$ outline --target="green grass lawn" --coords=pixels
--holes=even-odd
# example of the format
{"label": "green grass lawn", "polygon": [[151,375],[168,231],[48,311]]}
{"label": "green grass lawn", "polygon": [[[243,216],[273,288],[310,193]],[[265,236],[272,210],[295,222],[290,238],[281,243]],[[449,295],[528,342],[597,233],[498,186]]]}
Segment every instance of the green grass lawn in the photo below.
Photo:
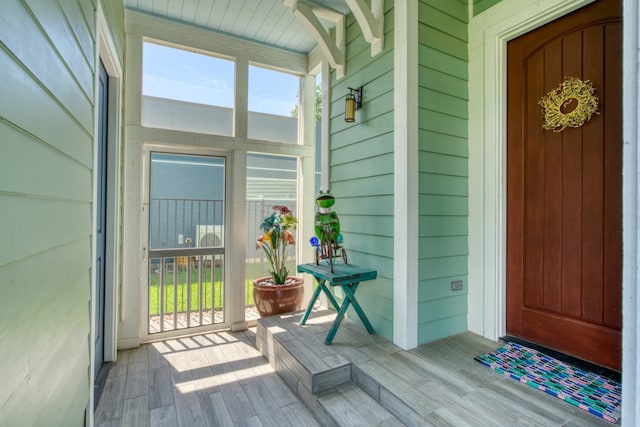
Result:
{"label": "green grass lawn", "polygon": [[[185,312],[188,304],[188,291],[191,287],[191,302],[190,311],[199,311],[198,276],[198,271],[196,267],[191,270],[191,283],[187,284],[187,270],[183,268],[178,270],[175,285],[173,270],[165,272],[164,283],[164,296],[165,300],[164,313],[172,313],[177,305],[177,312]],[[222,267],[216,266],[212,268],[203,268],[202,273],[201,294],[203,310],[214,308],[218,311],[224,307],[224,294],[222,278]],[[149,315],[160,315],[160,276],[158,272],[150,272],[149,279]],[[254,306],[253,295],[253,278],[266,275],[261,264],[246,263],[246,277],[250,277],[245,282],[245,306]],[[295,265],[291,261],[290,271],[295,273]],[[212,290],[212,271],[214,274],[215,282]]]}

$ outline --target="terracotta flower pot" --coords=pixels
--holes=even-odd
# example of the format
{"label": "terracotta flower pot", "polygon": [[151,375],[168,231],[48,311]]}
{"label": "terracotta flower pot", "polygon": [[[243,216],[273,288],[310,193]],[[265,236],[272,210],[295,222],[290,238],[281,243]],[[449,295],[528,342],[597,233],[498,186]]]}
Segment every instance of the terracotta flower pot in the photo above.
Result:
{"label": "terracotta flower pot", "polygon": [[271,277],[262,277],[254,280],[253,296],[256,307],[261,317],[263,317],[295,311],[302,309],[302,305],[304,297],[304,279],[299,277],[291,277],[290,275],[284,285],[274,285]]}

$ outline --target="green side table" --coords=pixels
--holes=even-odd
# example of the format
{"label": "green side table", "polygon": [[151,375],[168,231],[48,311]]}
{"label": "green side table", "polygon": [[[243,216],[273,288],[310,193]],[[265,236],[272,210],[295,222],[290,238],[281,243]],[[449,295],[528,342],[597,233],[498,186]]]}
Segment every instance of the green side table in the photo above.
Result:
{"label": "green side table", "polygon": [[[337,310],[337,315],[331,327],[325,340],[325,344],[330,345],[333,340],[349,306],[352,305],[367,330],[371,334],[375,334],[374,330],[362,309],[356,299],[355,294],[361,281],[374,280],[377,276],[377,271],[356,266],[351,264],[334,263],[332,273],[329,266],[322,264],[309,263],[296,266],[298,272],[311,274],[315,279],[317,285],[306,311],[301,321],[301,325],[305,324],[320,293],[324,292],[333,306]],[[327,286],[340,286],[344,292],[345,297],[340,307]]]}

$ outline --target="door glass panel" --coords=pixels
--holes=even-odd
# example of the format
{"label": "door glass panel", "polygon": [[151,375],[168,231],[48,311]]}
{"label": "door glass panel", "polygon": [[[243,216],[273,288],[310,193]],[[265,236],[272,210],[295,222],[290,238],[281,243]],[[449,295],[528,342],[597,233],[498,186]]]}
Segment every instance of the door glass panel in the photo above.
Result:
{"label": "door glass panel", "polygon": [[225,159],[221,157],[158,153],[151,153],[149,212],[149,282],[148,286],[149,334],[193,327],[225,322],[224,297],[224,263]]}
{"label": "door glass panel", "polygon": [[[297,218],[297,158],[258,154],[247,154],[247,212],[246,291],[245,303],[246,307],[246,319],[250,320],[258,317],[253,299],[253,280],[260,277],[269,276],[268,263],[263,250],[256,248],[256,242],[260,234],[259,226],[263,222],[264,218],[272,213],[274,205],[283,205],[288,207]],[[295,248],[290,248],[287,265],[289,272],[295,274],[297,262]],[[300,242],[297,235],[296,242]]]}

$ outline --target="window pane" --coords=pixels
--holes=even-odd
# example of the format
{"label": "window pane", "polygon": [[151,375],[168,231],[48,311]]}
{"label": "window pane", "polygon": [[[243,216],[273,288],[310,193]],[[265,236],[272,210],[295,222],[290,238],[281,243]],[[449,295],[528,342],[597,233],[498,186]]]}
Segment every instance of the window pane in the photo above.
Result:
{"label": "window pane", "polygon": [[[253,306],[253,280],[260,277],[269,276],[269,267],[263,250],[255,248],[257,239],[260,234],[259,226],[267,216],[273,213],[273,205],[283,205],[289,207],[297,217],[297,158],[257,154],[248,154],[247,159],[247,221],[246,284],[246,298],[245,302],[247,307]],[[294,247],[288,249],[288,259],[287,266],[291,275],[295,275],[297,262]],[[252,310],[247,310],[247,319],[251,319],[250,314]],[[299,239],[297,235],[295,240],[299,245]]]}
{"label": "window pane", "polygon": [[234,83],[235,63],[231,61],[188,51],[145,42],[143,48],[143,79],[142,124],[145,126],[229,136],[233,134]]}
{"label": "window pane", "polygon": [[254,66],[249,66],[248,125],[247,133],[249,138],[296,144],[298,143],[298,94],[300,86],[300,80],[298,76]]}
{"label": "window pane", "polygon": [[149,227],[150,250],[181,248],[211,248],[224,246],[224,174],[225,158],[157,153],[152,153],[151,160]]}

